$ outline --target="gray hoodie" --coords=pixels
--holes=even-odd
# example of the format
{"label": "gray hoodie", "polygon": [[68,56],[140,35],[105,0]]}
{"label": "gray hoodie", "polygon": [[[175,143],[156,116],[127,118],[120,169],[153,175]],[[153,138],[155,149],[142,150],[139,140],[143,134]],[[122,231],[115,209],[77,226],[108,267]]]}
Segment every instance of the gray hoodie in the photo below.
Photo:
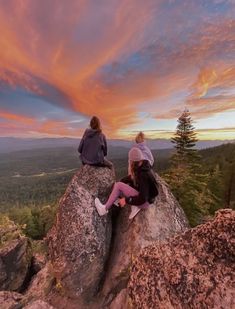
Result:
{"label": "gray hoodie", "polygon": [[149,161],[149,162],[152,167],[154,163],[154,159],[150,149],[149,148],[145,143],[146,142],[141,142],[143,143],[135,143],[134,147],[136,147],[140,149],[143,155],[145,160]]}
{"label": "gray hoodie", "polygon": [[96,130],[90,129],[86,129],[78,147],[78,152],[80,153],[81,161],[85,164],[95,165],[96,164],[101,164],[104,162],[104,158],[107,154],[107,144],[105,135],[103,133]]}

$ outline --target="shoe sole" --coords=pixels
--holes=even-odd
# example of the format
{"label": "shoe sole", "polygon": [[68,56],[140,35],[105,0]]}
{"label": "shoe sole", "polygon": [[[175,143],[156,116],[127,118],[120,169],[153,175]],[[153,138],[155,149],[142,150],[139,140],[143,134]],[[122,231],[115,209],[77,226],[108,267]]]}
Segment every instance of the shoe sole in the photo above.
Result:
{"label": "shoe sole", "polygon": [[131,216],[130,214],[129,219],[129,220],[133,219],[140,211],[142,209],[139,209],[135,214]]}

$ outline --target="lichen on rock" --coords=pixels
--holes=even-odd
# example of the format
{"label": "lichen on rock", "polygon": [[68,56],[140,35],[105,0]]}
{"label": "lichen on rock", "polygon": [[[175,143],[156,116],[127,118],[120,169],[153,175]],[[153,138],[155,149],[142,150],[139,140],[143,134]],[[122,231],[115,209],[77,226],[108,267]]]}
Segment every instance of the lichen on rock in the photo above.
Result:
{"label": "lichen on rock", "polygon": [[55,276],[60,283],[67,296],[74,298],[81,298],[85,301],[91,300],[98,290],[103,274],[105,262],[108,256],[111,236],[111,223],[110,216],[100,217],[95,209],[94,202],[95,197],[99,197],[103,202],[108,196],[114,182],[114,174],[109,168],[102,168],[85,165],[77,172],[71,181],[64,195],[60,201],[56,221],[47,238],[49,253]]}
{"label": "lichen on rock", "polygon": [[131,278],[128,287],[128,292],[133,307],[137,309],[144,308],[160,308],[158,309],[173,308],[185,309],[192,308],[224,308],[229,309],[235,308],[235,211],[223,209],[217,212],[214,220],[187,231],[181,235],[177,236],[167,243],[163,244],[156,244],[146,247],[136,259],[131,270]]}
{"label": "lichen on rock", "polygon": [[121,212],[117,220],[113,239],[112,250],[110,254],[109,264],[107,268],[106,278],[103,289],[103,294],[106,299],[104,303],[107,305],[112,302],[119,293],[127,287],[130,274],[130,271],[133,259],[139,254],[140,250],[151,244],[162,242],[178,233],[181,233],[188,228],[188,222],[182,209],[170,190],[167,184],[156,174],[159,187],[159,194],[155,201],[148,209],[140,211],[136,217],[132,220],[127,219],[131,210],[128,206],[121,210]]}

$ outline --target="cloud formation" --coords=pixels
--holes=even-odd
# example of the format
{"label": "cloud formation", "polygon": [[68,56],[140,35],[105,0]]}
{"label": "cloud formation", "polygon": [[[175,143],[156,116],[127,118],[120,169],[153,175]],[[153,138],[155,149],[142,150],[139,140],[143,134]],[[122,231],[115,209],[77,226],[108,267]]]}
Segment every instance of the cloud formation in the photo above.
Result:
{"label": "cloud formation", "polygon": [[[120,136],[120,129],[130,129],[141,121],[139,114],[144,109],[151,115],[152,119],[171,119],[173,124],[185,106],[189,107],[194,118],[206,118],[235,108],[235,5],[234,1],[202,0],[145,0],[110,0],[106,1],[70,0],[66,2],[39,0],[9,0],[0,2],[0,27],[2,31],[0,38],[0,121],[1,135],[14,133],[17,129],[26,134],[53,134],[75,136],[81,131],[89,117],[95,114],[101,118],[105,130],[110,137]],[[80,125],[69,122],[76,119],[81,121]],[[38,113],[38,103],[42,108]]]}

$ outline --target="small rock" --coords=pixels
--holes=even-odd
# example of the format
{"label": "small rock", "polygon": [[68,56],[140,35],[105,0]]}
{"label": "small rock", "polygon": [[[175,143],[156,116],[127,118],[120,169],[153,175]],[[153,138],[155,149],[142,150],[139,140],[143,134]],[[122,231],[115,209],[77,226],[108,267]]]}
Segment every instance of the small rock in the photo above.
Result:
{"label": "small rock", "polygon": [[24,307],[24,309],[56,309],[50,305],[46,302],[41,300],[36,300],[38,301],[35,301],[31,303]]}

